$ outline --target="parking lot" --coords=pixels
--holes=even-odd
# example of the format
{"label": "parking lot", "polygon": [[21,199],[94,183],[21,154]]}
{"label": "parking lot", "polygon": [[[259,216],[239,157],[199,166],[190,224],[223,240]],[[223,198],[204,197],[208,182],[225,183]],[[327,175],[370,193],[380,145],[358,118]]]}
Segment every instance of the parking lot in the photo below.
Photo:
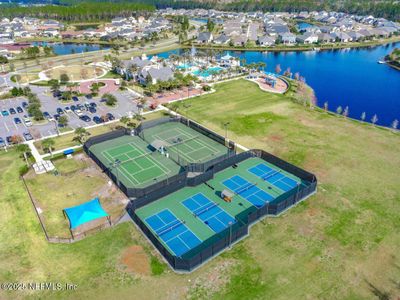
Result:
{"label": "parking lot", "polygon": [[[138,111],[135,100],[135,95],[128,91],[119,91],[112,93],[118,100],[116,107],[111,107],[107,106],[101,101],[101,97],[92,98],[92,99],[82,96],[74,100],[67,103],[63,103],[52,95],[48,88],[36,87],[31,86],[31,89],[39,98],[42,104],[41,111],[50,115],[45,121],[40,124],[33,124],[30,126],[29,122],[24,123],[24,116],[29,115],[23,106],[23,102],[29,102],[26,98],[22,97],[0,100],[0,136],[4,141],[8,137],[17,135],[23,137],[23,134],[29,132],[34,139],[42,138],[48,136],[55,135],[60,128],[55,120],[54,115],[58,116],[63,115],[68,117],[68,128],[75,129],[79,127],[86,127],[94,125],[93,117],[101,118],[110,112],[115,119],[128,115],[132,115]],[[91,118],[84,122],[77,114],[69,109],[82,105],[81,114]],[[17,107],[23,108],[23,111],[18,112]],[[88,108],[94,106],[91,113]],[[56,112],[62,110],[62,114]],[[85,103],[87,107],[84,107]]]}

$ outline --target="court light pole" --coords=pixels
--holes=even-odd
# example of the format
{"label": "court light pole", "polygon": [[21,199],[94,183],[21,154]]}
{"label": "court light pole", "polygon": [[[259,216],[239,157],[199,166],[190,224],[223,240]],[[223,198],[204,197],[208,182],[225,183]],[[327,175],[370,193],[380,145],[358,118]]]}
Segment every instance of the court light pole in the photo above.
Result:
{"label": "court light pole", "polygon": [[230,126],[230,122],[227,122],[223,124],[225,129],[225,139],[227,139],[227,128],[229,124]]}
{"label": "court light pole", "polygon": [[117,158],[114,162],[114,167],[116,170],[116,183],[119,188],[119,167],[121,163],[122,162],[118,159]]}

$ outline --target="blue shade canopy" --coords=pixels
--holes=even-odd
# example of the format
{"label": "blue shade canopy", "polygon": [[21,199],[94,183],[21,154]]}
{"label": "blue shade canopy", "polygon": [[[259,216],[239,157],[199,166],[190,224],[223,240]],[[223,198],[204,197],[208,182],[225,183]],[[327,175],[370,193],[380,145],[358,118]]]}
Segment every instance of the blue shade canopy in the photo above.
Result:
{"label": "blue shade canopy", "polygon": [[64,209],[64,211],[69,219],[70,225],[70,229],[74,229],[79,226],[83,224],[99,218],[105,217],[109,216],[102,207],[98,198],[92,200],[77,206],[72,207]]}

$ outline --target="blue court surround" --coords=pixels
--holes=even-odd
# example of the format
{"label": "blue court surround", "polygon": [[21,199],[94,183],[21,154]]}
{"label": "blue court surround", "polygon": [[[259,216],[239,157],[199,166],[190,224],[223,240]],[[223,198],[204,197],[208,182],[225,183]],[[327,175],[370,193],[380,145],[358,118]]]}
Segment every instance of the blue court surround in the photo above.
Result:
{"label": "blue court surround", "polygon": [[152,230],[169,248],[176,256],[180,256],[202,243],[202,241],[180,220],[170,211],[167,208],[145,219],[145,221]]}
{"label": "blue court surround", "polygon": [[187,199],[181,202],[194,216],[200,219],[209,227],[215,232],[218,233],[229,227],[233,225],[236,221],[231,215],[226,212],[221,208],[214,202],[210,200],[200,192]]}
{"label": "blue court surround", "polygon": [[238,175],[236,175],[222,182],[228,189],[239,195],[248,201],[256,207],[260,207],[264,206],[266,202],[270,202],[275,199],[274,197],[250,182]]}
{"label": "blue court surround", "polygon": [[261,163],[247,170],[253,174],[271,184],[275,186],[281,190],[285,192],[289,191],[298,186],[299,182],[285,175],[281,171],[271,168],[265,164]]}

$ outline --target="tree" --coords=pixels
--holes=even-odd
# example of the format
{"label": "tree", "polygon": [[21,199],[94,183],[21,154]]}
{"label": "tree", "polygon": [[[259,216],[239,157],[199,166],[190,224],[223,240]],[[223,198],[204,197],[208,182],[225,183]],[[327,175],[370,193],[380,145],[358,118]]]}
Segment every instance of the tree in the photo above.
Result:
{"label": "tree", "polygon": [[7,57],[3,56],[0,56],[0,64],[2,67],[2,71],[5,72],[4,65],[8,63],[8,61]]}
{"label": "tree", "polygon": [[114,95],[110,94],[106,93],[108,94],[104,94],[103,97],[105,100],[105,104],[108,106],[114,106],[116,105],[118,101],[116,97]]}
{"label": "tree", "polygon": [[28,155],[30,152],[30,147],[26,144],[19,144],[16,146],[16,150],[23,155],[25,161],[27,166],[29,167],[28,156]]}
{"label": "tree", "polygon": [[54,92],[58,92],[60,88],[60,84],[58,80],[56,79],[52,79],[48,81],[48,83],[50,86],[51,91],[54,93]]}
{"label": "tree", "polygon": [[343,115],[346,119],[348,117],[349,113],[349,108],[347,105],[343,111]]}
{"label": "tree", "polygon": [[86,129],[82,127],[79,127],[75,129],[75,134],[76,136],[72,139],[75,141],[77,141],[82,144],[84,143],[86,139],[90,134]]}
{"label": "tree", "polygon": [[68,80],[70,80],[68,75],[65,73],[64,73],[60,75],[60,82],[65,84],[66,83],[70,81]]}
{"label": "tree", "polygon": [[55,143],[54,139],[48,138],[44,140],[43,140],[41,144],[43,149],[44,150],[48,151],[51,155],[52,157],[52,153],[53,147],[55,144]]}
{"label": "tree", "polygon": [[338,106],[336,110],[336,112],[338,115],[342,115],[341,114],[343,110],[341,106]]}
{"label": "tree", "polygon": [[62,127],[66,127],[68,124],[68,117],[64,116],[60,116],[58,120],[58,124]]}
{"label": "tree", "polygon": [[282,72],[280,64],[277,64],[275,68],[275,72],[276,74],[280,74],[281,70]]}
{"label": "tree", "polygon": [[374,125],[377,123],[378,119],[377,115],[375,113],[371,119],[371,123]]}
{"label": "tree", "polygon": [[391,127],[395,130],[397,130],[399,123],[400,122],[396,119],[392,122]]}
{"label": "tree", "polygon": [[364,122],[366,118],[366,113],[364,112],[362,112],[360,119]]}
{"label": "tree", "polygon": [[131,120],[126,116],[124,116],[120,118],[120,122],[126,125],[127,125],[127,123]]}

